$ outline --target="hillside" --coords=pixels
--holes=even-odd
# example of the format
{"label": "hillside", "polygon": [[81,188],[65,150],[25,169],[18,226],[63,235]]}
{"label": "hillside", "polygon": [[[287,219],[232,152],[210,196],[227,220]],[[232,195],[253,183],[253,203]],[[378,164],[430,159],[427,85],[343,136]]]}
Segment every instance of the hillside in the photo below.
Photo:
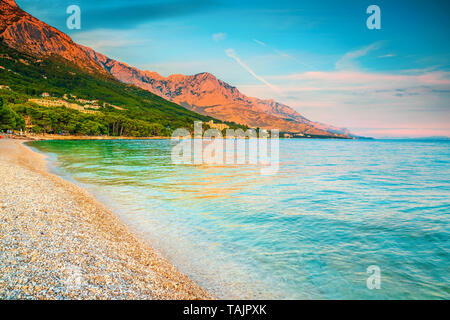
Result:
{"label": "hillside", "polygon": [[143,71],[121,62],[116,61],[96,52],[89,47],[82,47],[89,56],[96,61],[108,72],[120,81],[137,86],[201,114],[211,116],[224,121],[228,121],[266,129],[276,128],[286,132],[291,132],[322,136],[329,136],[348,137],[349,132],[345,129],[338,128],[308,120],[290,107],[272,100],[263,100],[245,96],[236,88],[224,82],[207,72],[189,76],[179,74],[166,77],[161,76],[157,72]]}
{"label": "hillside", "polygon": [[[124,84],[106,75],[100,75],[87,72],[75,64],[57,56],[39,58],[31,54],[25,54],[0,43],[0,85],[9,87],[11,89],[0,89],[0,95],[6,104],[32,124],[35,132],[68,132],[74,134],[144,136],[152,136],[156,135],[169,136],[174,129],[182,127],[193,129],[193,121],[203,121],[218,120],[195,113],[149,92],[130,85]],[[94,113],[87,114],[62,107],[46,108],[27,101],[31,98],[35,98],[45,92],[55,99],[60,99],[65,95],[70,95],[89,100],[97,100],[101,108]],[[232,128],[237,126],[229,123]]]}
{"label": "hillside", "polygon": [[106,74],[103,69],[98,66],[77,44],[73,42],[69,36],[32,16],[18,7],[14,0],[0,0],[0,41],[6,45],[17,50],[39,56],[44,56],[50,54],[55,54],[77,64],[85,70]]}

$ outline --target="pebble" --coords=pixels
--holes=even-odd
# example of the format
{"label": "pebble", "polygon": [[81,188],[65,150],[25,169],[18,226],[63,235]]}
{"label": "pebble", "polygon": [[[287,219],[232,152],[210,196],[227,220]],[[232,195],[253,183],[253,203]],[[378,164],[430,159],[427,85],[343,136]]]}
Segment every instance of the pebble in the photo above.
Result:
{"label": "pebble", "polygon": [[212,298],[206,291],[180,272],[127,229],[116,216],[99,203],[84,190],[45,171],[45,163],[40,155],[27,148],[18,141],[2,139],[0,145],[0,299],[180,299],[187,300]]}

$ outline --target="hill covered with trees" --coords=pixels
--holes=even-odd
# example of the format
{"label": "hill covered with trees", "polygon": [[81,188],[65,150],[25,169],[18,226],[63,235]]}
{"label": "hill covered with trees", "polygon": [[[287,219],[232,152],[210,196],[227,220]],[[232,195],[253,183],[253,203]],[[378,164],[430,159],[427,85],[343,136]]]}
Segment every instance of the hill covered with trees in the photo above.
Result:
{"label": "hill covered with trees", "polygon": [[[211,117],[200,115],[174,103],[167,101],[156,95],[131,85],[124,84],[107,75],[84,72],[80,67],[69,61],[57,56],[39,58],[29,54],[19,52],[0,43],[0,95],[2,102],[0,109],[0,129],[23,130],[27,129],[37,133],[66,133],[76,135],[98,135],[143,137],[154,136],[170,136],[173,130],[182,127],[192,131],[194,121],[200,121],[207,122],[211,120],[219,123],[223,122]],[[88,100],[96,100],[101,107],[94,112],[86,113],[64,107],[50,107],[38,105],[28,100],[39,96],[44,92],[58,100],[67,95]],[[226,123],[232,128],[244,127],[231,123]]]}

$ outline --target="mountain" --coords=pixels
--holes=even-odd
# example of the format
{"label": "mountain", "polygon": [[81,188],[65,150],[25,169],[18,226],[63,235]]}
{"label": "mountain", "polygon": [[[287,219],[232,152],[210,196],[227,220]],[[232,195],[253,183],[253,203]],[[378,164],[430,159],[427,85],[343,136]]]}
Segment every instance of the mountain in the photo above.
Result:
{"label": "mountain", "polygon": [[91,73],[114,78],[124,83],[134,85],[197,113],[225,121],[267,129],[276,128],[286,132],[302,133],[307,135],[328,136],[348,138],[350,133],[344,129],[338,128],[308,120],[291,108],[287,106],[272,100],[263,100],[245,96],[236,88],[222,81],[209,73],[202,73],[190,76],[180,75],[172,75],[168,77],[164,77],[155,72],[143,71],[107,57],[87,47],[74,43],[69,36],[33,17],[18,7],[14,0],[0,0],[0,41],[8,46],[17,50],[38,56],[58,56],[76,64],[84,70]]}
{"label": "mountain", "polygon": [[87,54],[101,65],[108,72],[120,81],[137,86],[183,106],[190,110],[222,120],[266,129],[277,128],[282,131],[300,133],[311,135],[349,137],[348,130],[310,121],[288,106],[272,100],[264,100],[245,96],[236,88],[226,83],[207,72],[189,76],[177,74],[164,77],[156,72],[142,71],[125,63],[116,61],[96,52],[90,48],[83,47]]}
{"label": "mountain", "polygon": [[[71,62],[59,56],[39,57],[18,51],[5,45],[0,42],[0,96],[7,106],[19,115],[25,121],[26,129],[36,133],[65,133],[77,135],[100,135],[142,137],[153,136],[170,136],[176,128],[189,128],[192,132],[194,121],[208,122],[212,120],[219,123],[219,120],[198,114],[172,102],[166,100],[148,91],[121,82],[111,76],[106,76],[88,72]],[[22,122],[15,121],[16,125],[6,129],[25,130]],[[48,98],[37,97],[45,92]],[[231,128],[239,127],[230,123]]]}
{"label": "mountain", "polygon": [[[65,35],[32,17],[16,6],[15,1],[0,0],[0,97],[9,114],[22,120],[10,122],[5,129],[24,130],[39,133],[54,133],[82,135],[100,135],[137,137],[158,136],[170,136],[175,129],[184,127],[192,130],[194,121],[221,121],[194,112],[141,88],[123,83],[116,79],[87,54],[85,50],[73,42]],[[37,98],[45,92],[48,98]],[[231,128],[240,127],[230,123]],[[22,31],[18,34],[14,34],[18,30]]]}
{"label": "mountain", "polygon": [[94,61],[89,56],[80,46],[73,42],[69,36],[39,20],[24,11],[18,6],[14,0],[0,0],[0,41],[6,45],[19,51],[24,52],[38,56],[44,56],[54,54],[62,57],[72,62],[89,71],[106,74],[105,70]]}

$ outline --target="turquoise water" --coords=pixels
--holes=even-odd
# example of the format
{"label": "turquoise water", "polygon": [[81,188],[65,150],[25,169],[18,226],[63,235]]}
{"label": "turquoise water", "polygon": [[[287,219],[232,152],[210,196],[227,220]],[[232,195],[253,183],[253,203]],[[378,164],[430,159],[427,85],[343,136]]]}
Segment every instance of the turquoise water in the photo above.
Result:
{"label": "turquoise water", "polygon": [[[257,166],[205,166],[171,165],[171,142],[166,140],[129,141],[36,141],[32,146],[51,156],[57,173],[85,187],[114,210],[123,221],[147,240],[182,271],[220,298],[313,299],[450,299],[450,247],[449,243],[450,185],[450,141],[379,140],[367,141],[323,140],[280,140],[280,171],[272,176],[263,176]],[[368,276],[366,268],[375,264],[381,269],[381,289],[368,290],[366,283]]]}

